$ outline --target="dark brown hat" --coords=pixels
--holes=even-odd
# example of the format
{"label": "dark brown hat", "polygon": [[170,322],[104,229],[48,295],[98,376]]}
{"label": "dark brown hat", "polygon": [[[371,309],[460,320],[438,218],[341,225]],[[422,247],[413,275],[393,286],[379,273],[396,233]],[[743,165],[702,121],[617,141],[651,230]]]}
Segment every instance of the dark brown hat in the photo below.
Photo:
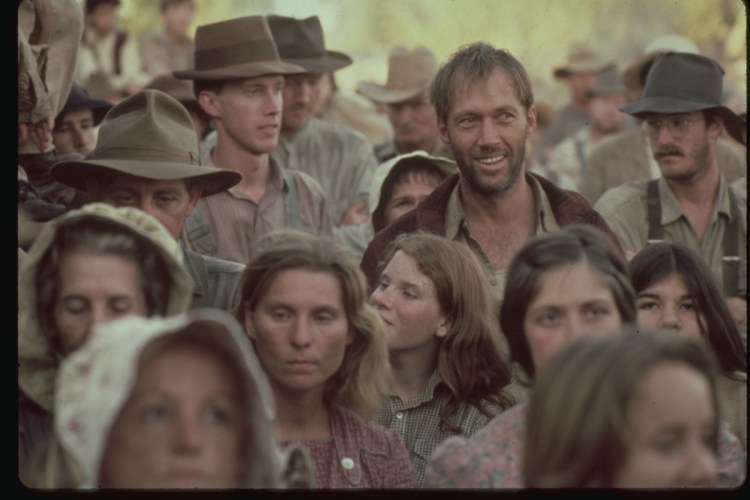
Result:
{"label": "dark brown hat", "polygon": [[647,113],[660,113],[664,114],[683,113],[709,109],[715,109],[723,116],[728,128],[742,120],[733,111],[722,105],[722,82],[724,70],[715,60],[699,54],[668,52],[659,52],[647,76],[643,99],[620,107],[620,110],[635,116],[640,116]]}
{"label": "dark brown hat", "polygon": [[613,94],[623,94],[627,91],[622,78],[622,76],[615,65],[597,74],[595,82],[592,87],[588,90],[587,94],[591,97]]}
{"label": "dark brown hat", "polygon": [[51,169],[51,178],[85,192],[87,180],[99,178],[114,172],[154,180],[194,179],[203,187],[202,196],[206,196],[228,189],[241,181],[242,177],[240,173],[213,167],[201,166],[196,137],[191,118],[186,108],[173,98],[160,91],[147,89],[126,98],[112,108],[105,118],[100,128],[96,148],[82,160],[57,162]]}
{"label": "dark brown hat", "polygon": [[305,68],[282,62],[265,16],[248,16],[200,26],[196,30],[195,44],[194,69],[172,72],[177,79],[208,80],[227,80],[249,78],[272,74],[289,74],[306,72]]}
{"label": "dark brown hat", "polygon": [[89,109],[92,111],[93,122],[94,126],[98,126],[101,122],[108,111],[112,108],[113,104],[107,101],[96,99],[92,99],[84,88],[74,81],[69,94],[64,106],[56,118],[55,128],[60,127],[60,122],[66,113],[74,110]]}
{"label": "dark brown hat", "polygon": [[325,49],[323,31],[318,16],[313,16],[300,20],[289,17],[274,15],[268,15],[267,19],[281,58],[285,62],[299,66],[311,73],[329,73],[353,64],[352,58],[342,53]]}

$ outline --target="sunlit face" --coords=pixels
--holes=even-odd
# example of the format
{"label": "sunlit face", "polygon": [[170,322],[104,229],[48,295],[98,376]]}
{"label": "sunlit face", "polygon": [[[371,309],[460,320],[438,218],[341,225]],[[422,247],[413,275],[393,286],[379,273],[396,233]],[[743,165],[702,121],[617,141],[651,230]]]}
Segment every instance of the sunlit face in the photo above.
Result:
{"label": "sunlit face", "polygon": [[593,71],[589,72],[572,72],[565,78],[571,91],[572,97],[575,102],[588,102],[588,91],[592,88],[596,81],[597,75],[597,71]]}
{"label": "sunlit face", "polygon": [[428,358],[436,359],[439,340],[447,335],[451,323],[442,312],[437,296],[437,291],[431,279],[419,270],[416,259],[400,250],[398,250],[383,270],[376,288],[370,298],[370,302],[376,309],[384,322],[389,349],[391,353],[413,352],[426,353]]}
{"label": "sunlit face", "polygon": [[167,348],[142,364],[134,388],[111,429],[100,469],[100,483],[107,488],[235,488],[240,486],[239,479],[244,468],[241,455],[243,409],[242,402],[244,398],[235,374],[216,353],[187,344],[177,344]]}
{"label": "sunlit face", "polygon": [[410,174],[400,182],[394,185],[391,195],[385,203],[385,208],[383,213],[386,224],[390,224],[394,220],[405,213],[413,209],[422,201],[429,196],[437,185],[437,182],[432,178],[422,173]]}
{"label": "sunlit face", "polygon": [[721,128],[718,124],[707,125],[701,112],[673,114],[654,114],[646,116],[645,119],[659,120],[663,123],[673,120],[690,120],[683,135],[675,136],[666,126],[662,125],[658,132],[647,132],[654,157],[664,178],[673,181],[688,181],[703,178],[709,167],[709,157],[711,153],[710,143],[719,135]]}
{"label": "sunlit face", "polygon": [[507,194],[516,185],[523,166],[527,136],[536,124],[536,111],[533,105],[527,112],[520,101],[512,82],[505,72],[499,69],[494,71],[485,79],[479,78],[462,86],[458,86],[454,96],[454,101],[446,122],[438,124],[443,140],[450,144],[461,174],[461,186],[480,196],[494,196]]}
{"label": "sunlit face", "polygon": [[61,124],[53,130],[53,143],[59,155],[74,153],[85,155],[91,152],[95,148],[96,142],[96,138],[93,115],[91,109],[77,109],[66,112]]}
{"label": "sunlit face", "polygon": [[591,126],[603,134],[611,134],[621,129],[628,118],[627,114],[620,111],[618,108],[626,103],[626,97],[624,92],[622,93],[613,93],[591,97],[589,105],[589,114],[591,118]]}
{"label": "sunlit face", "polygon": [[305,73],[284,76],[285,82],[283,93],[283,105],[282,128],[283,132],[288,133],[293,133],[299,130],[305,126],[313,115],[320,95],[321,74]]}
{"label": "sunlit face", "polygon": [[117,16],[119,9],[119,5],[104,3],[100,3],[87,15],[87,19],[97,32],[101,36],[111,32],[115,28],[117,21]]}
{"label": "sunlit face", "polygon": [[710,386],[706,378],[694,369],[684,363],[666,362],[653,367],[646,373],[627,411],[627,453],[624,465],[615,473],[614,488],[659,488],[712,487],[717,474],[716,446],[718,430],[717,417],[712,404]]}
{"label": "sunlit face", "polygon": [[200,192],[199,188],[188,189],[184,180],[178,180],[160,181],[123,175],[119,177],[103,188],[96,184],[89,186],[89,190],[92,200],[106,203],[116,207],[133,207],[142,210],[155,218],[176,238],[180,238],[186,217],[191,215],[200,197]]}
{"label": "sunlit face", "polygon": [[434,149],[439,137],[436,114],[433,106],[429,103],[426,95],[420,95],[408,100],[396,103],[387,104],[387,112],[394,131],[394,137],[398,150],[401,154],[418,150],[430,152]]}
{"label": "sunlit face", "polygon": [[87,340],[93,326],[111,321],[117,318],[129,315],[146,316],[147,311],[139,265],[135,260],[109,254],[102,254],[80,251],[66,253],[60,261],[58,272],[58,292],[53,311],[55,324],[59,335],[62,353],[66,355],[80,347]]}
{"label": "sunlit face", "polygon": [[601,274],[584,261],[562,265],[548,270],[539,278],[537,295],[529,302],[524,321],[524,331],[530,350],[534,365],[537,370],[562,347],[572,341],[585,335],[602,336],[615,334],[619,331],[622,321],[612,291]]}
{"label": "sunlit face", "polygon": [[694,296],[688,288],[683,278],[675,272],[639,292],[636,298],[637,320],[640,327],[656,330],[664,330],[676,332],[696,340],[704,339],[705,320],[698,310]]}
{"label": "sunlit face", "polygon": [[269,75],[224,83],[220,92],[204,91],[199,95],[199,102],[207,113],[214,118],[219,143],[226,142],[234,148],[256,155],[267,154],[274,150],[278,143],[282,112],[282,90],[284,86],[284,78],[280,75]]}
{"label": "sunlit face", "polygon": [[194,14],[194,6],[189,2],[184,2],[180,3],[173,3],[167,6],[161,14],[163,24],[167,32],[176,37],[186,37],[188,34],[188,30],[193,20]]}
{"label": "sunlit face", "polygon": [[260,361],[276,394],[319,394],[321,398],[324,385],[339,369],[343,363],[346,347],[353,339],[344,303],[343,293],[338,279],[329,273],[302,269],[289,269],[281,272],[276,276],[253,311],[246,310],[244,325],[248,336],[253,340]]}

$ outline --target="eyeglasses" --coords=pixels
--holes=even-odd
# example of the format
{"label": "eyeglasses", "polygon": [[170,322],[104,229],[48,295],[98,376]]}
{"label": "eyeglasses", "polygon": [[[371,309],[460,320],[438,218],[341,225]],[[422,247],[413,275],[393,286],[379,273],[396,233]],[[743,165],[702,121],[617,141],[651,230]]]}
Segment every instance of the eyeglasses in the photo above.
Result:
{"label": "eyeglasses", "polygon": [[679,118],[671,118],[663,120],[652,118],[648,118],[643,121],[643,126],[646,131],[651,137],[655,138],[659,136],[662,126],[664,125],[672,136],[673,138],[678,139],[684,136],[689,130],[691,125],[699,119]]}

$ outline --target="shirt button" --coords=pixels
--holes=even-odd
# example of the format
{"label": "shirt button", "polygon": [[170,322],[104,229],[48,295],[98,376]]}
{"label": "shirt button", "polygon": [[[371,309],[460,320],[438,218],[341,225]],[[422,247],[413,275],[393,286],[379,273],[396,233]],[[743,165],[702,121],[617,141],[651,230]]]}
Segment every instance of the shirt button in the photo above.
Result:
{"label": "shirt button", "polygon": [[396,413],[396,418],[400,420],[400,418],[401,420],[404,416],[403,412],[400,412]]}
{"label": "shirt button", "polygon": [[341,464],[343,468],[349,470],[353,468],[355,464],[354,463],[353,459],[349,458],[350,457],[346,457],[342,459]]}

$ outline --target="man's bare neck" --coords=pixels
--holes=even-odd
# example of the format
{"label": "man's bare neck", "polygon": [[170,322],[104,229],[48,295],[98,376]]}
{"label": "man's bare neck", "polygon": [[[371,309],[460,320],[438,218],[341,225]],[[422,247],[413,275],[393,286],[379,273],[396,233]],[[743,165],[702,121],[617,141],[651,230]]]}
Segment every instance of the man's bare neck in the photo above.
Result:
{"label": "man's bare neck", "polygon": [[534,199],[532,188],[526,181],[522,172],[513,188],[501,195],[486,195],[477,193],[469,188],[462,178],[459,182],[461,201],[468,221],[480,224],[503,225],[510,221],[518,220],[518,215],[533,211]]}

